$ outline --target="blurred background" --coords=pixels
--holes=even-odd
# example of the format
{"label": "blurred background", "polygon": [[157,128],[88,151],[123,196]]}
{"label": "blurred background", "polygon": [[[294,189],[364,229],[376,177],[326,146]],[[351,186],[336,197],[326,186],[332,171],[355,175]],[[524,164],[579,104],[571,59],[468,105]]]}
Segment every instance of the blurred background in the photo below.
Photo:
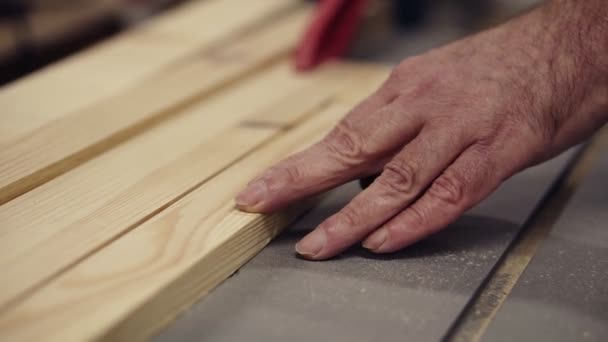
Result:
{"label": "blurred background", "polygon": [[[203,0],[0,0],[0,85],[5,84],[131,27],[157,14],[188,1],[207,1]],[[354,58],[394,64],[400,60],[498,23],[533,6],[538,0],[371,0],[371,5],[350,54]],[[205,23],[201,21],[201,30],[205,30]],[[265,1],[261,0],[242,0],[247,1]]]}

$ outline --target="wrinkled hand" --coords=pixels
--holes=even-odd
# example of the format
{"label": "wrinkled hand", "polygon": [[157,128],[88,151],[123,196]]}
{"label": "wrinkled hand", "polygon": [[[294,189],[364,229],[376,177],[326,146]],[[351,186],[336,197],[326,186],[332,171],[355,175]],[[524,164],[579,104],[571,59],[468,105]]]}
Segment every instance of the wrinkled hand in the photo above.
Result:
{"label": "wrinkled hand", "polygon": [[[374,252],[382,253],[396,251],[441,229],[491,193],[506,179],[521,170],[555,155],[585,137],[604,122],[595,109],[605,106],[606,88],[592,89],[596,79],[580,70],[577,59],[562,53],[556,45],[559,33],[548,34],[542,25],[544,12],[536,11],[504,25],[402,62],[379,89],[350,112],[322,141],[272,167],[251,183],[235,200],[241,209],[254,212],[272,212],[294,201],[361,177],[381,173],[379,177],[340,211],[329,218],[296,245],[297,252],[308,259],[327,259],[363,239],[363,246]],[[586,77],[583,85],[573,85],[572,78]]]}

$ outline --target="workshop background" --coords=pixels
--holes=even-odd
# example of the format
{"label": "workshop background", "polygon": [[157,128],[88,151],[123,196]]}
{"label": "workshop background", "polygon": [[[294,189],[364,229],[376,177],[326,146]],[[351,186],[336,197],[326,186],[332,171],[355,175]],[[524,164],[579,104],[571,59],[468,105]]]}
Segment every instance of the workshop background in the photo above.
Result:
{"label": "workshop background", "polygon": [[[4,84],[126,29],[188,0],[1,0],[0,5],[0,85]],[[351,57],[395,63],[407,56],[420,53],[430,48],[458,38],[475,31],[500,22],[535,4],[539,0],[401,0],[376,0],[369,9],[356,43],[352,48]]]}

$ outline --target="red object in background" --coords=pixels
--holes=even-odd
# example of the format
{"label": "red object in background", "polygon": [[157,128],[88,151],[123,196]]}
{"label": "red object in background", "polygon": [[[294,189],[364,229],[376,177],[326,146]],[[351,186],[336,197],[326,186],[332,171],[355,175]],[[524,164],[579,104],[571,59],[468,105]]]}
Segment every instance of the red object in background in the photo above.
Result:
{"label": "red object in background", "polygon": [[313,68],[325,61],[332,58],[342,57],[347,51],[356,31],[357,27],[366,7],[367,0],[320,0],[318,4],[311,22],[297,48],[295,58],[295,63],[297,70],[302,71],[308,70]]}

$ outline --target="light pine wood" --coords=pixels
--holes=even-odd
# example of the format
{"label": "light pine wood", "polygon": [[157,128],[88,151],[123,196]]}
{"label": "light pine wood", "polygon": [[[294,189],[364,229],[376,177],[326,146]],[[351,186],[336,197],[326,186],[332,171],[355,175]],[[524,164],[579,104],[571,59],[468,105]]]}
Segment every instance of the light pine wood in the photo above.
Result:
{"label": "light pine wood", "polygon": [[236,37],[221,44],[204,50],[200,54],[147,79],[144,83],[124,91],[120,94],[58,119],[38,129],[34,133],[5,146],[0,146],[0,204],[7,201],[78,165],[84,161],[130,137],[173,114],[177,108],[219,89],[285,54],[291,50],[309,14],[308,7],[301,7],[261,27],[257,31]]}
{"label": "light pine wood", "polygon": [[317,140],[353,105],[370,92],[387,76],[386,68],[334,63],[312,73],[296,74],[286,60],[310,15],[311,5],[297,0],[265,0],[260,2],[233,0],[207,0],[187,5],[116,38],[0,90],[0,217],[0,340],[82,341],[87,340],[141,340],[154,332],[188,305],[208,292],[261,249],[273,237],[314,203],[304,202],[281,213],[268,216],[245,214],[234,209],[232,199],[248,180],[276,160]]}
{"label": "light pine wood", "polygon": [[[43,339],[47,341],[79,341],[96,339],[133,341],[143,339],[158,329],[182,309],[210,290],[256,253],[284,227],[309,207],[310,203],[302,203],[282,213],[269,216],[246,214],[234,209],[232,199],[247,181],[276,160],[319,139],[359,99],[347,94],[370,92],[386,75],[385,69],[369,70],[352,65],[328,67],[325,79],[311,78],[310,86],[293,92],[290,101],[283,100],[234,126],[211,140],[216,153],[205,162],[200,162],[201,154],[191,150],[139,184],[147,189],[160,180],[169,177],[195,177],[197,164],[206,164],[224,153],[238,154],[240,159],[138,227],[133,229],[42,287],[0,316],[0,339],[15,341]],[[76,235],[63,230],[60,235],[66,238],[57,247],[80,243],[95,231],[82,231]],[[110,221],[99,218],[100,211],[95,209],[91,228],[102,229]],[[241,154],[222,148],[237,139]],[[340,89],[330,99],[313,94],[325,93],[334,88]],[[284,87],[275,82],[265,90],[275,92]],[[39,272],[50,263],[27,265]],[[276,114],[261,113],[285,113],[277,124],[271,120]],[[187,135],[186,127],[192,125],[192,119],[178,128]],[[89,163],[99,161],[100,165],[112,164],[101,157]],[[119,215],[117,206],[111,206],[111,216]],[[251,85],[263,89],[263,82],[252,81]],[[248,134],[258,136],[258,143],[247,139]],[[228,93],[223,98],[224,103],[237,95]],[[260,98],[250,93],[237,99]],[[145,139],[143,135],[127,143],[135,146],[136,141]],[[147,150],[157,154],[153,146],[146,144]],[[207,104],[217,114],[221,108]],[[328,88],[329,80],[341,80]],[[229,107],[224,107],[221,113],[230,113]],[[168,123],[161,127],[167,133]],[[142,151],[142,145],[132,149]],[[52,184],[58,178],[35,191]],[[291,116],[293,120],[285,120],[285,116]],[[129,187],[129,193],[138,193]],[[56,249],[46,257],[60,251]],[[117,202],[124,206],[128,201]],[[247,102],[238,103],[247,107]],[[107,155],[116,155],[117,150]],[[196,179],[205,179],[203,174]],[[205,154],[213,151],[206,149]]]}
{"label": "light pine wood", "polygon": [[0,89],[0,106],[2,113],[0,124],[0,147],[18,139],[51,122],[126,90],[181,59],[207,47],[219,44],[228,37],[232,36],[297,6],[297,0],[267,0],[256,2],[237,0],[194,0],[126,32],[92,47]]}
{"label": "light pine wood", "polygon": [[5,340],[18,341],[43,339],[47,341],[83,341],[101,337],[113,341],[132,341],[144,338],[174,316],[176,312],[219,283],[259,250],[288,223],[309,206],[302,204],[283,213],[271,216],[264,216],[242,213],[233,208],[232,197],[251,178],[272,162],[292,151],[317,139],[347,108],[334,105],[330,109],[266,145],[223,172],[149,221],[119,239],[37,292],[16,308],[0,318],[0,337]]}
{"label": "light pine wood", "polygon": [[[234,160],[285,127],[295,124],[312,109],[327,105],[342,85],[334,80],[346,80],[357,75],[356,68],[341,68],[327,74],[319,73],[296,77],[284,62],[268,72],[195,105],[173,119],[152,129],[114,149],[0,207],[0,267],[4,280],[0,284],[0,309],[5,308],[43,282],[149,217],[179,196],[222,169]],[[343,77],[333,78],[341,73]]]}

